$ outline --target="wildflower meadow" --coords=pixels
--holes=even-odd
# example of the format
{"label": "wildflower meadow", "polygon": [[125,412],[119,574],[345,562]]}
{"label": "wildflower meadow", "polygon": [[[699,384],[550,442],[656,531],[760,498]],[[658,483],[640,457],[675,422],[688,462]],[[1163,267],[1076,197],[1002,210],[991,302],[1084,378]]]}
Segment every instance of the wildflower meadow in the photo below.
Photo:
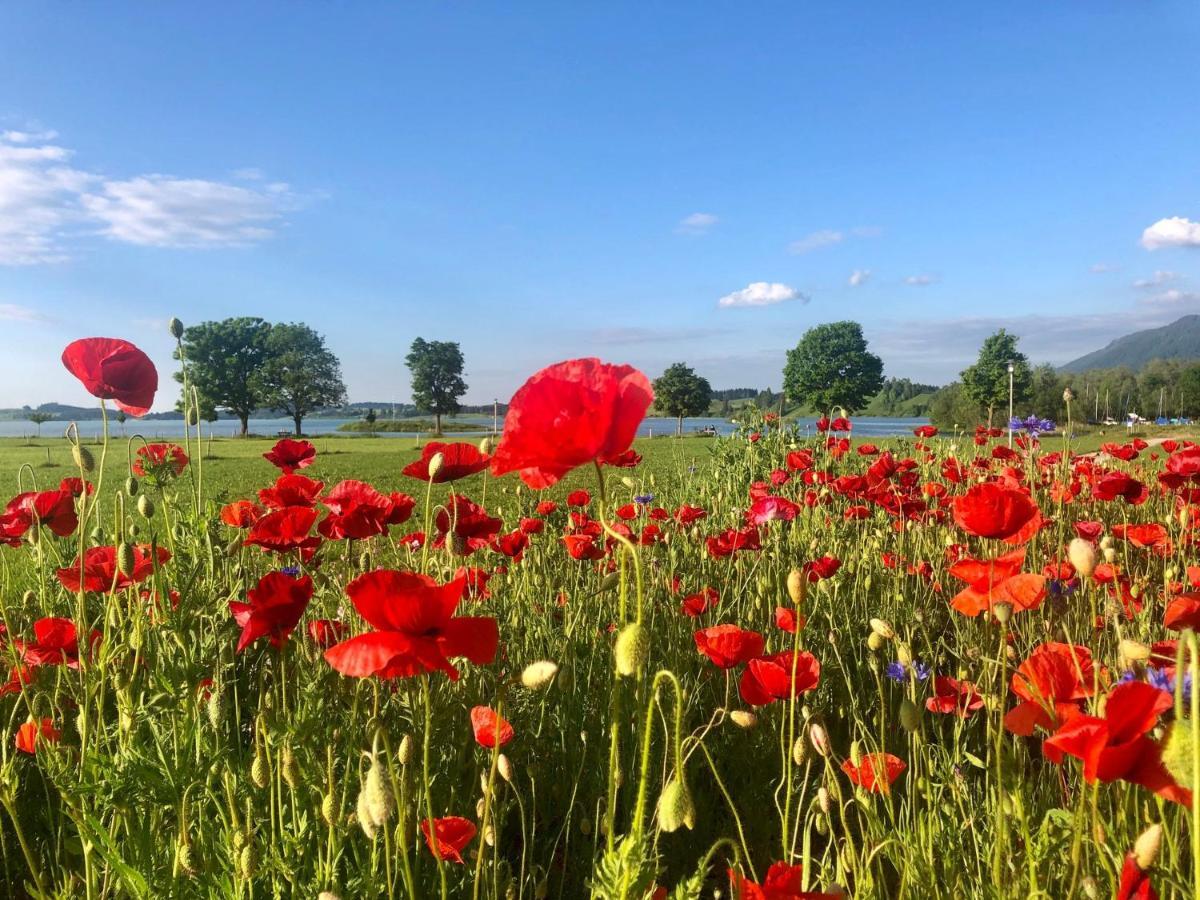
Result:
{"label": "wildflower meadow", "polygon": [[476,442],[441,440],[391,453],[324,452],[302,437],[267,441],[238,468],[206,437],[182,360],[187,437],[173,444],[138,437],[135,419],[153,405],[159,374],[143,351],[121,339],[83,338],[66,347],[61,361],[108,415],[135,416],[120,438],[108,421],[98,442],[66,432],[72,467],[51,477],[35,461],[4,468],[11,495],[0,515],[0,589],[6,681],[0,689],[0,892],[9,897],[552,898],[1169,898],[1200,896],[1199,750],[1200,444],[1133,437],[1084,452],[1064,427],[1035,418],[948,436],[932,426],[875,444],[855,436],[853,419],[831,409],[810,437],[774,414],[756,412],[727,438],[633,440],[654,396],[641,371],[589,358],[559,362],[532,374],[512,398],[501,433]]}

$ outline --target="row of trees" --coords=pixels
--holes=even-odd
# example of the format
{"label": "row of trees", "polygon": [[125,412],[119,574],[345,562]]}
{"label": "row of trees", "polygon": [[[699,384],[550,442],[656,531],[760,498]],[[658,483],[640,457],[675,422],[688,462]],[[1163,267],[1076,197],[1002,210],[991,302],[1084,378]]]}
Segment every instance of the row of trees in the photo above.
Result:
{"label": "row of trees", "polygon": [[[305,417],[319,410],[345,404],[346,392],[337,355],[328,349],[323,336],[304,323],[271,323],[256,317],[239,317],[191,325],[184,330],[174,357],[187,362],[186,381],[197,392],[200,417],[212,422],[220,411],[238,418],[243,436],[248,432],[250,417],[258,410],[269,409],[292,418],[298,436]],[[413,401],[419,411],[436,416],[436,430],[441,433],[441,416],[459,411],[458,400],[468,388],[462,376],[464,363],[459,344],[415,339],[405,360],[411,372]],[[182,384],[186,378],[182,370],[173,377]],[[181,398],[181,409],[191,399]]]}

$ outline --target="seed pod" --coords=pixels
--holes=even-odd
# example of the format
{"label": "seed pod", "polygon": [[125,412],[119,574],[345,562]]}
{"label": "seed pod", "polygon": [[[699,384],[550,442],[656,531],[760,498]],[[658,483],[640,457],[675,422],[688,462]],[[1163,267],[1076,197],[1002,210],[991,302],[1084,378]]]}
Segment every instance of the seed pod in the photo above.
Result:
{"label": "seed pod", "polygon": [[149,495],[143,494],[138,498],[137,505],[138,512],[145,518],[149,519],[153,517],[155,510],[154,504]]}
{"label": "seed pod", "polygon": [[133,573],[135,564],[134,555],[134,550],[132,544],[127,541],[123,541],[118,545],[117,560],[117,567],[119,572],[126,577],[131,577]]}
{"label": "seed pod", "polygon": [[75,444],[72,448],[72,457],[75,465],[85,473],[91,473],[95,467],[95,463],[94,456],[88,448],[80,444]]}
{"label": "seed pod", "polygon": [[649,652],[649,635],[643,626],[635,622],[625,626],[619,634],[614,646],[614,655],[618,674],[625,677],[639,675],[645,666]]}
{"label": "seed pod", "polygon": [[139,484],[137,478],[130,476],[126,479],[125,488],[126,493],[129,497],[133,497],[138,494]]}
{"label": "seed pod", "polygon": [[172,337],[178,340],[181,339],[184,333],[184,327],[181,321],[175,317],[171,317],[168,322],[168,330]]}
{"label": "seed pod", "polygon": [[1007,603],[999,603],[992,606],[992,611],[996,619],[1000,624],[1005,625],[1009,622],[1013,609],[1012,605]]}
{"label": "seed pod", "polygon": [[522,672],[521,681],[524,687],[531,690],[539,690],[548,686],[553,680],[559,669],[556,663],[546,660],[542,660],[527,665]]}
{"label": "seed pod", "polygon": [[190,876],[196,875],[197,871],[195,860],[190,843],[184,840],[177,846],[177,859],[179,867],[183,872]]}

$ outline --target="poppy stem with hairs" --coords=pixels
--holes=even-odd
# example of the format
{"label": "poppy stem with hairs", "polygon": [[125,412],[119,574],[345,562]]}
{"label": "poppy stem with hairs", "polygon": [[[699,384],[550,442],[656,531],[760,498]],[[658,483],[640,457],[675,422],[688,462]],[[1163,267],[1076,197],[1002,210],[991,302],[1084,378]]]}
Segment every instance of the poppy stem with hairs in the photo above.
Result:
{"label": "poppy stem with hairs", "polygon": [[[1004,727],[1004,703],[998,705],[997,735],[995,744],[996,766],[996,828],[997,834],[993,862],[993,879],[995,884],[1002,884],[1004,856],[1007,843],[1007,818],[1004,811],[1005,801],[1003,757],[1005,728]],[[999,658],[1000,674],[1000,685],[997,696],[1004,697],[1007,677],[1007,615],[1000,622]]]}
{"label": "poppy stem with hairs", "polygon": [[[487,845],[487,830],[489,825],[500,752],[500,741],[497,736],[493,741],[490,764],[483,810],[480,820],[480,842],[476,862],[472,895],[474,900],[478,900]],[[502,682],[496,704],[495,720],[501,722],[504,711],[504,686]]]}
{"label": "poppy stem with hairs", "polygon": [[424,786],[426,813],[429,823],[430,847],[436,862],[440,884],[442,900],[448,900],[448,885],[445,864],[439,848],[436,830],[430,770],[430,754],[432,723],[432,705],[429,674],[421,674],[422,697],[424,706],[424,722],[422,756],[422,775]]}
{"label": "poppy stem with hairs", "polygon": [[1185,679],[1181,673],[1176,675],[1174,692],[1175,710],[1175,728],[1181,727],[1186,720],[1192,730],[1191,740],[1192,756],[1192,822],[1191,832],[1194,890],[1196,896],[1200,896],[1200,640],[1191,628],[1183,630],[1176,651],[1176,673],[1185,672],[1185,660],[1190,671],[1190,720],[1184,717],[1183,695]]}
{"label": "poppy stem with hairs", "polygon": [[673,673],[666,669],[658,671],[652,683],[647,702],[646,716],[642,742],[638,792],[632,828],[632,833],[635,843],[641,839],[643,832],[646,802],[648,790],[651,739],[654,731],[654,716],[655,708],[658,704],[658,691],[663,681],[669,681],[675,693],[675,708],[673,746],[675,758],[675,777],[682,781],[684,764],[682,753],[681,726],[683,703],[683,693],[681,685]]}

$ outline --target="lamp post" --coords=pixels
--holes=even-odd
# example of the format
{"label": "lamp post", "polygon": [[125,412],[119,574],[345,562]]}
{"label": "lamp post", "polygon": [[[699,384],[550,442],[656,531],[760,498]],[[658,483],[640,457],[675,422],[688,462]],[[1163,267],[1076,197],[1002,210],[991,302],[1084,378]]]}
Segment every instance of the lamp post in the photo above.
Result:
{"label": "lamp post", "polygon": [[493,434],[498,435],[498,398],[494,398],[493,405]]}
{"label": "lamp post", "polygon": [[1014,363],[1010,361],[1007,367],[1009,378],[1009,411],[1008,446],[1011,450],[1013,442],[1013,426],[1012,428],[1013,412],[1014,374]]}

